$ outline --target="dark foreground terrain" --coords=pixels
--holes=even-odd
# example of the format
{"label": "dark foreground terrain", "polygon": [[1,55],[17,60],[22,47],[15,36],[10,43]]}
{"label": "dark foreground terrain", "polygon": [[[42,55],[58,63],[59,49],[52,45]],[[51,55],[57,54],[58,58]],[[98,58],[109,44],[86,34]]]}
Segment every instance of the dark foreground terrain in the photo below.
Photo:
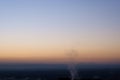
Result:
{"label": "dark foreground terrain", "polygon": [[[69,78],[70,76],[69,71],[62,69],[50,69],[46,70],[0,70],[0,80],[70,80]],[[79,75],[79,79],[75,79],[78,80],[120,80],[120,69],[79,69],[78,71]]]}

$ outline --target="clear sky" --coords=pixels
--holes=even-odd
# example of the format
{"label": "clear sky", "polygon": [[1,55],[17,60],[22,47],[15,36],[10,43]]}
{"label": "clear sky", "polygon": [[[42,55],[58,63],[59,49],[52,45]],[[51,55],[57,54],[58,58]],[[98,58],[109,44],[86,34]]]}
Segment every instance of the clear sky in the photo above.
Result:
{"label": "clear sky", "polygon": [[75,58],[80,62],[120,62],[120,0],[0,0],[0,62],[65,62],[67,59],[67,54],[70,50],[74,49],[78,52],[78,56]]}

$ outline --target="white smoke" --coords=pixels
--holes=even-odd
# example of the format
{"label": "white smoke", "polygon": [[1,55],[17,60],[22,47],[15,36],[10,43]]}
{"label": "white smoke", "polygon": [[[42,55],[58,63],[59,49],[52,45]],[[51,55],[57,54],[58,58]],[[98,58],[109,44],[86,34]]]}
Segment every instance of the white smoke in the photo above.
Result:
{"label": "white smoke", "polygon": [[68,55],[69,58],[68,67],[71,77],[71,80],[76,80],[74,79],[78,77],[76,66],[77,66],[77,62],[76,59],[78,55],[76,51],[74,50],[73,50],[69,52]]}

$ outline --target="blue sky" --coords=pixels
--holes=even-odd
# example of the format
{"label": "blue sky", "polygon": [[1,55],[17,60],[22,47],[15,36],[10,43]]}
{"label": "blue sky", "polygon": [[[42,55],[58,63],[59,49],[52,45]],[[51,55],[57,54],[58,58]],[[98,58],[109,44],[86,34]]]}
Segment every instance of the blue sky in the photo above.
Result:
{"label": "blue sky", "polygon": [[[114,60],[118,59],[120,56],[120,48],[119,50],[120,44],[120,1],[118,0],[1,0],[0,3],[0,35],[1,37],[0,42],[1,46],[0,46],[2,58],[4,61],[4,57],[8,59],[12,59],[16,58],[17,55],[21,55],[27,57],[29,53],[29,49],[33,49],[33,53],[30,53],[32,57],[36,51],[37,52],[41,58],[41,55],[47,56],[47,58],[51,55],[56,55],[55,57],[59,55],[63,56],[63,52],[65,51],[73,48],[81,52],[79,56],[84,56],[85,59],[92,54],[97,56],[92,56],[88,58],[94,58],[102,59],[103,55],[106,61],[106,59]],[[11,54],[16,56],[4,56],[7,54],[7,55]],[[50,52],[46,52],[47,49]],[[108,56],[107,57],[108,54],[112,54]],[[98,52],[102,52],[102,54],[100,53]],[[111,56],[114,55],[115,53],[115,56]],[[21,51],[21,53],[18,52]],[[9,52],[6,51],[8,50]],[[3,54],[6,53],[5,55]],[[97,57],[100,56],[102,57]]]}

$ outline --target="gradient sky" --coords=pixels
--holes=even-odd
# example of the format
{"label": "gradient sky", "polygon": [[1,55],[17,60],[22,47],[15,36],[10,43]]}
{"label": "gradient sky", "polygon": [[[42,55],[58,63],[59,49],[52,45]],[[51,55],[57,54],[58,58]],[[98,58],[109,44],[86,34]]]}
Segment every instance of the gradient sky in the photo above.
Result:
{"label": "gradient sky", "polygon": [[63,62],[67,61],[68,57],[67,53],[71,51],[73,49],[77,51],[79,55],[75,58],[80,62],[120,62],[120,1],[118,0],[0,0],[0,62]]}

